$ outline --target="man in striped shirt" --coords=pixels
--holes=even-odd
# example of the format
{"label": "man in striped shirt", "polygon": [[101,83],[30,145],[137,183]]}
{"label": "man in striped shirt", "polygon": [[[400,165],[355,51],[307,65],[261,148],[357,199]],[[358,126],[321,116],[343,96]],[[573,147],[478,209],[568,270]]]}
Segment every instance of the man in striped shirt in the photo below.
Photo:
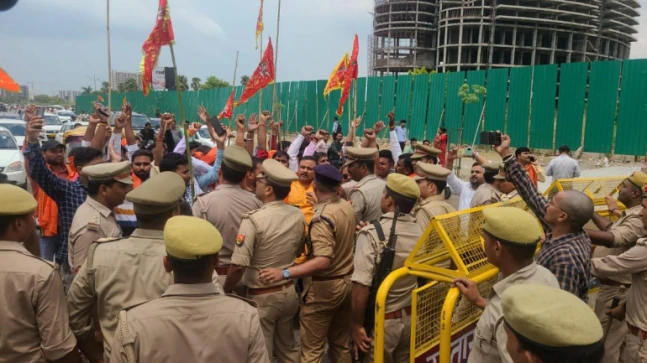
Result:
{"label": "man in striped shirt", "polygon": [[506,174],[516,187],[520,195],[540,221],[546,234],[546,238],[536,258],[537,263],[548,269],[556,276],[561,288],[574,294],[584,301],[588,301],[589,281],[591,277],[590,270],[591,242],[589,235],[583,230],[584,225],[592,218],[594,211],[594,205],[590,198],[583,193],[571,190],[561,192],[555,195],[550,202],[544,199],[537,189],[524,169],[516,160],[510,149],[510,137],[502,134],[502,144],[495,148],[504,160]]}

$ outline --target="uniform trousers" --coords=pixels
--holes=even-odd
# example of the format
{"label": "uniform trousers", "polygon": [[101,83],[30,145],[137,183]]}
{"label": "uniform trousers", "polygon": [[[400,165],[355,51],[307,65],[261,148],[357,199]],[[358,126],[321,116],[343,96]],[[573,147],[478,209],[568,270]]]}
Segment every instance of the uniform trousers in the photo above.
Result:
{"label": "uniform trousers", "polygon": [[289,362],[297,363],[299,360],[299,351],[296,342],[293,329],[293,320],[298,310],[299,306],[298,296],[296,293],[294,284],[280,291],[259,295],[254,295],[250,293],[250,298],[258,304],[258,311],[261,327],[262,328],[270,359],[275,356],[278,363]]}
{"label": "uniform trousers", "polygon": [[[405,313],[404,309],[402,309],[402,318],[390,319],[385,320],[384,343],[384,363],[408,363],[410,354],[411,322],[411,317]],[[372,340],[369,352],[365,357],[364,363],[370,363],[374,361],[374,336],[372,336]]]}
{"label": "uniform trousers", "polygon": [[625,339],[625,346],[623,354],[623,363],[647,363],[647,341],[643,337],[634,335],[628,332]]}
{"label": "uniform trousers", "polygon": [[[613,318],[605,343],[605,354],[602,363],[615,363],[619,362],[620,352],[622,345],[628,332],[626,321],[619,321]],[[624,304],[626,300],[625,294],[620,294],[621,287],[618,286],[600,285],[600,287],[595,304],[595,312],[599,319],[603,329],[606,331],[610,317],[606,313],[611,307],[614,297],[621,296],[620,305]]]}
{"label": "uniform trousers", "polygon": [[311,281],[306,287],[300,313],[300,326],[301,348],[300,353],[301,363],[317,363],[321,361],[325,346],[328,340],[331,363],[351,362],[351,352],[349,334],[351,323],[351,296],[352,284],[350,280],[351,274],[343,278],[326,281]]}

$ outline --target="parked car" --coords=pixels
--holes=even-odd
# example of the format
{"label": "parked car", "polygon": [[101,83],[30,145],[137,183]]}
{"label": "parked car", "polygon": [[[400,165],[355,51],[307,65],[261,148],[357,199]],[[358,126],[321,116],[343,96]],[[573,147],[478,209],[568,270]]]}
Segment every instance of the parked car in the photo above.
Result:
{"label": "parked car", "polygon": [[5,119],[20,120],[24,119],[19,114],[11,112],[0,112],[0,119]]}
{"label": "parked car", "polygon": [[80,121],[78,122],[74,121],[70,121],[72,122],[67,122],[63,124],[59,132],[56,134],[55,139],[59,142],[63,144],[64,142],[64,134],[68,131],[75,129],[75,125],[88,126],[89,124],[88,122]]}
{"label": "parked car", "polygon": [[150,122],[151,122],[153,127],[155,130],[159,130],[161,126],[161,119],[159,118],[150,118]]}
{"label": "parked car", "polygon": [[62,127],[63,124],[58,116],[54,114],[50,113],[44,113],[44,124],[43,128],[45,132],[48,139],[54,139]]}
{"label": "parked car", "polygon": [[20,149],[20,145],[8,128],[0,126],[0,172],[7,175],[8,180],[25,189],[27,189],[27,176],[25,168],[25,162],[24,157]]}
{"label": "parked car", "polygon": [[26,121],[20,120],[8,119],[0,118],[0,127],[4,128],[10,132],[20,147],[24,142],[26,130]]}
{"label": "parked car", "polygon": [[62,122],[76,121],[76,115],[74,112],[67,110],[58,110],[57,109],[56,114]]}
{"label": "parked car", "polygon": [[[132,115],[132,126],[135,133],[136,134],[140,131],[145,128],[145,124],[149,122],[152,124],[151,120],[147,115],[135,112],[133,112]],[[116,111],[118,112],[114,112],[112,117],[111,118],[111,124],[114,125],[114,118],[118,117],[121,113],[121,111]]]}
{"label": "parked car", "polygon": [[212,140],[207,127],[206,125],[203,125],[199,131],[189,138],[190,141],[196,141],[206,146],[213,148],[215,144]]}

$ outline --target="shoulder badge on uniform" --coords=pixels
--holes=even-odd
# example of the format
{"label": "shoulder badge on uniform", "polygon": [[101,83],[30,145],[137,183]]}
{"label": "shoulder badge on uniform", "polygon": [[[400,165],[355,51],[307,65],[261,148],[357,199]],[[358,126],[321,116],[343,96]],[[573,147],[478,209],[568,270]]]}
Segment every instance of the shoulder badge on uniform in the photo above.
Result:
{"label": "shoulder badge on uniform", "polygon": [[93,242],[94,243],[104,243],[117,241],[123,239],[122,237],[107,237],[105,238],[101,238]]}
{"label": "shoulder badge on uniform", "polygon": [[193,202],[195,202],[197,199],[210,193],[211,192],[206,192],[202,193],[198,195],[197,195],[193,198]]}
{"label": "shoulder badge on uniform", "polygon": [[242,246],[245,240],[245,235],[243,234],[238,234],[236,237],[236,245],[238,246]]}
{"label": "shoulder badge on uniform", "polygon": [[88,223],[87,225],[87,229],[91,231],[99,231],[100,229],[100,220],[99,216],[94,215],[92,218]]}
{"label": "shoulder badge on uniform", "polygon": [[261,209],[256,209],[251,211],[250,211],[244,214],[243,214],[242,218],[245,219],[250,218],[248,217],[259,211]]}
{"label": "shoulder badge on uniform", "polygon": [[256,308],[258,307],[258,304],[254,301],[240,296],[235,294],[226,294],[227,297],[234,298],[241,300]]}

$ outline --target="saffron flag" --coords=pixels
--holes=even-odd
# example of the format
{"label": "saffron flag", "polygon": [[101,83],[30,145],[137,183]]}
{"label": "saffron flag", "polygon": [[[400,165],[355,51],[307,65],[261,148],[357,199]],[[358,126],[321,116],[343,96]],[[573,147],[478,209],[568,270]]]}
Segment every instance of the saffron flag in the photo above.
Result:
{"label": "saffron flag", "polygon": [[148,95],[151,88],[153,75],[153,70],[157,64],[160,51],[162,46],[174,43],[174,35],[168,5],[168,0],[159,0],[159,6],[155,26],[142,46],[143,56],[140,65],[140,71],[142,74],[142,86],[144,95]]}
{"label": "saffron flag", "polygon": [[231,119],[233,116],[234,96],[234,91],[232,88],[230,95],[224,108],[220,114],[218,115],[218,119],[222,119],[224,118]]}
{"label": "saffron flag", "polygon": [[358,37],[359,36],[355,35],[352,53],[346,71],[344,75],[343,84],[343,89],[338,108],[336,112],[337,116],[341,116],[343,112],[343,105],[346,101],[349,95],[352,83],[353,80],[357,79],[358,75],[358,68],[357,59],[359,51],[359,46]]}
{"label": "saffron flag", "polygon": [[271,38],[269,38],[268,45],[264,52],[264,54],[259,65],[249,80],[239,100],[236,104],[239,105],[244,103],[257,92],[268,85],[274,82],[275,78],[274,57],[273,48]]}
{"label": "saffron flag", "polygon": [[15,82],[1,67],[0,69],[0,89],[4,89],[10,92],[20,92],[20,85]]}
{"label": "saffron flag", "polygon": [[256,38],[256,49],[258,49],[258,41],[264,29],[263,16],[263,1],[265,0],[260,0],[261,3],[257,20],[256,29],[256,34],[255,32]]}
{"label": "saffron flag", "polygon": [[324,98],[333,90],[341,89],[342,87],[344,77],[348,64],[349,58],[347,53],[345,53],[341,60],[333,70],[330,76],[323,92]]}

